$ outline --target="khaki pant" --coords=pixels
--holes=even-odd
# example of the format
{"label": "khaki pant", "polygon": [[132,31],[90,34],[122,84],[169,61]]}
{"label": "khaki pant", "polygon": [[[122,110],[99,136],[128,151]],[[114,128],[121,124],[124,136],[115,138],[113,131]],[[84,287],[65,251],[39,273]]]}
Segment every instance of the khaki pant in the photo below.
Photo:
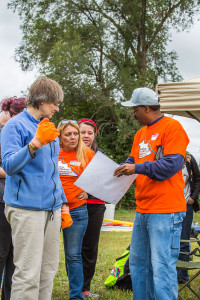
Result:
{"label": "khaki pant", "polygon": [[50,220],[50,211],[34,211],[17,208],[6,205],[5,210],[5,214],[9,223],[10,223],[12,230],[12,237],[14,249],[14,257],[15,271],[12,280],[11,300],[50,300],[51,298],[53,286],[53,281],[57,271],[59,262],[60,231],[61,221],[61,209],[54,211],[54,218]]}

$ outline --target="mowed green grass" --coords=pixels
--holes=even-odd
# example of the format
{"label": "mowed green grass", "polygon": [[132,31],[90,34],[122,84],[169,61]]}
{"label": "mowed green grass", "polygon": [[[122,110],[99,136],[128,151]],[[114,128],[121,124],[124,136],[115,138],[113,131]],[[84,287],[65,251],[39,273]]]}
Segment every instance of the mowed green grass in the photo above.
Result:
{"label": "mowed green grass", "polygon": [[[91,290],[94,292],[100,294],[98,299],[105,300],[132,300],[132,293],[123,291],[116,289],[109,289],[104,286],[104,282],[109,275],[113,267],[116,258],[120,256],[123,253],[130,243],[131,237],[131,232],[101,232],[100,240],[99,245],[99,251],[95,275],[92,281]],[[60,257],[60,261],[59,268],[58,272],[54,281],[54,286],[52,300],[62,300],[69,299],[68,279],[66,274],[64,256],[64,250],[63,245],[62,234],[61,234]],[[115,219],[118,220],[133,222],[135,214],[135,212],[130,210],[117,210],[115,213]],[[181,293],[188,300],[193,300],[194,297],[189,290]],[[191,285],[197,292],[199,283],[198,277]],[[194,222],[198,222],[200,226],[200,213],[196,213],[194,216]],[[198,260],[195,256],[194,260]],[[194,272],[191,272],[192,275]]]}

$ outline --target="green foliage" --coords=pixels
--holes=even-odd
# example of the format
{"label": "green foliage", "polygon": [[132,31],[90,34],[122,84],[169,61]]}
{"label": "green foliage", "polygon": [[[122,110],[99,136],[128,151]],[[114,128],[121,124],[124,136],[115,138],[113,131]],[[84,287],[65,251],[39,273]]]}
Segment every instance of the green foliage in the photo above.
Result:
{"label": "green foliage", "polygon": [[187,28],[192,24],[194,16],[199,10],[199,1],[177,0],[173,1],[167,0],[148,1],[112,0],[79,0],[63,0],[59,1],[51,0],[36,1],[32,0],[12,0],[9,5],[13,10],[17,10],[23,21],[22,25],[23,37],[21,45],[17,51],[17,58],[25,70],[31,68],[37,63],[48,73],[53,66],[62,63],[61,73],[69,71],[72,76],[81,75],[81,80],[91,79],[105,88],[109,80],[114,81],[113,89],[120,90],[126,98],[134,87],[140,85],[147,85],[154,87],[158,77],[180,80],[175,63],[176,57],[175,52],[167,53],[166,46],[169,37],[169,29],[172,24],[179,29]]}
{"label": "green foliage", "polygon": [[[172,25],[179,30],[187,28],[192,24],[194,16],[199,12],[199,0],[134,0],[51,0],[11,0],[9,6],[13,11],[17,11],[22,21],[21,29],[23,34],[21,43],[16,52],[16,60],[19,61],[23,70],[28,70],[39,65],[40,72],[54,79],[60,83],[64,91],[65,98],[60,107],[60,112],[53,118],[56,125],[63,118],[72,119],[91,118],[95,120],[98,126],[98,144],[112,159],[119,163],[124,161],[129,156],[134,135],[138,129],[138,125],[133,119],[129,110],[121,107],[120,102],[125,99],[129,99],[133,89],[143,86],[155,88],[158,79],[177,81],[182,80],[175,63],[178,55],[174,52],[167,52],[166,46],[170,37],[169,30]],[[125,197],[120,205],[124,207],[133,206],[133,189]]]}

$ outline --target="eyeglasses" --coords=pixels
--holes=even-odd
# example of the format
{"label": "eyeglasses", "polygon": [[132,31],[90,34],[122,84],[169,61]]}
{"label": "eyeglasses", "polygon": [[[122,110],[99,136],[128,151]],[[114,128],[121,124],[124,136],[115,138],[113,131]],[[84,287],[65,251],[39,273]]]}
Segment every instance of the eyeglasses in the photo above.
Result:
{"label": "eyeglasses", "polygon": [[71,123],[70,122],[78,124],[77,123],[77,121],[75,120],[63,120],[62,122],[61,120],[60,126],[63,125]]}
{"label": "eyeglasses", "polygon": [[137,106],[139,107],[133,108],[133,113],[135,114],[141,106]]}

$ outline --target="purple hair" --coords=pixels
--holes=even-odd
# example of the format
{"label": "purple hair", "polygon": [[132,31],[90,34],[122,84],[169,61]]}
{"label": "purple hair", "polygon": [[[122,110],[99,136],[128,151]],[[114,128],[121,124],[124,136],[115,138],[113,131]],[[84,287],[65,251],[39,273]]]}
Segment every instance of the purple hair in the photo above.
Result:
{"label": "purple hair", "polygon": [[23,97],[19,98],[18,98],[15,96],[3,100],[1,104],[1,111],[8,111],[10,113],[11,117],[14,115],[16,115],[22,111],[26,106],[26,98]]}

